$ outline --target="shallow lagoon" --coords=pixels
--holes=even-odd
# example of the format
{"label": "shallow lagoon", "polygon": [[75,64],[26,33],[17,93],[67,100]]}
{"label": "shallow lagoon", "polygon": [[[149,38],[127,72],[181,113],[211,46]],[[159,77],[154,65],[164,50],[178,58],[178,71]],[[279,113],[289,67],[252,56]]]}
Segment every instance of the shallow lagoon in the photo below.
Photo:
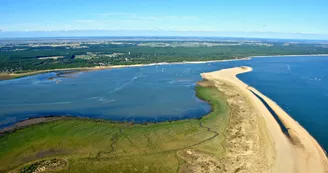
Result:
{"label": "shallow lagoon", "polygon": [[124,68],[74,73],[70,75],[58,75],[54,72],[5,81],[0,81],[0,127],[4,127],[29,117],[49,115],[66,115],[96,118],[111,120],[143,122],[172,120],[201,117],[210,111],[210,106],[195,96],[194,88],[197,81],[201,80],[200,73],[213,71],[231,67],[245,65],[253,67],[255,71],[245,74],[239,75],[240,79],[256,88],[275,101],[312,134],[327,151],[328,147],[328,135],[324,133],[328,123],[328,116],[326,112],[328,101],[328,57],[320,56],[298,56],[296,57],[287,57],[255,58],[249,60],[195,64],[174,64],[154,66]]}

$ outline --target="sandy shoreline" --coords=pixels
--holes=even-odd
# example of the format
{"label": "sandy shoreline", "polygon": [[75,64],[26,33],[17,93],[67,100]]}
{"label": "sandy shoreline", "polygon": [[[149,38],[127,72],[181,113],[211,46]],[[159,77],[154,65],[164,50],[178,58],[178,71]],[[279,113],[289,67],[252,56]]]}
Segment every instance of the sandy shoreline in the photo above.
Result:
{"label": "sandy shoreline", "polygon": [[104,66],[84,67],[68,68],[56,69],[42,70],[30,72],[22,73],[0,73],[0,80],[4,80],[22,77],[33,75],[50,72],[59,71],[67,71],[71,70],[82,71],[86,71],[101,70],[119,68],[138,67],[153,66],[160,65],[179,64],[200,64],[204,63],[221,62],[235,61],[242,60],[248,60],[252,59],[248,57],[246,58],[233,59],[221,60],[201,61],[190,61],[174,62],[170,63],[166,62],[157,63],[143,64],[123,65]]}
{"label": "sandy shoreline", "polygon": [[135,67],[154,66],[158,65],[179,64],[200,64],[204,63],[221,62],[235,61],[244,60],[251,60],[252,58],[256,58],[277,57],[284,57],[305,56],[328,56],[328,54],[313,54],[309,55],[277,55],[257,56],[252,56],[243,58],[233,59],[220,60],[200,61],[190,61],[174,62],[170,63],[166,62],[155,63],[145,64],[122,65],[104,66],[84,67],[69,68],[55,69],[43,70],[30,72],[22,73],[0,73],[0,80],[5,80],[22,77],[39,74],[42,73],[58,71],[66,71],[71,70],[82,71],[86,71],[101,70],[119,68]]}
{"label": "sandy shoreline", "polygon": [[[235,76],[239,74],[252,71],[252,68],[248,67],[238,67],[207,73],[203,73],[201,74],[203,78],[213,81],[215,83],[226,83],[234,87],[227,87],[235,92],[232,97],[235,98],[236,93],[244,97],[247,103],[249,102],[252,108],[256,114],[263,133],[259,132],[260,139],[264,147],[263,151],[268,152],[264,155],[253,154],[259,159],[261,159],[269,165],[270,165],[268,171],[254,171],[267,168],[254,168],[253,172],[287,172],[285,173],[294,172],[306,173],[310,172],[321,173],[328,172],[328,161],[324,151],[313,137],[299,124],[294,120],[274,102],[258,91],[244,83]],[[291,137],[291,139],[283,133],[277,122],[262,102],[252,92],[256,93],[260,97],[272,108],[287,129]],[[57,120],[57,118],[48,119],[43,117],[32,120],[23,121],[7,130],[12,131],[16,129],[25,127],[43,122]],[[241,150],[238,158],[239,158],[255,151],[244,152],[247,150]],[[249,146],[256,145],[250,141],[247,142]],[[248,110],[244,107],[239,110],[247,111]],[[229,161],[225,164],[230,164],[231,159]],[[245,163],[250,164],[246,159]],[[234,145],[238,146],[239,142]],[[155,66],[159,64],[151,64]],[[260,167],[264,165],[256,165]],[[214,85],[219,88],[219,85]],[[246,130],[245,133],[250,132]],[[252,164],[253,167],[256,164]]]}
{"label": "sandy shoreline", "polygon": [[[268,135],[270,140],[265,144],[273,149],[274,153],[268,153],[268,156],[273,155],[268,158],[269,165],[272,165],[269,171],[272,172],[302,172],[306,173],[310,172],[321,173],[328,172],[328,161],[324,151],[312,136],[300,125],[294,120],[275,103],[253,88],[244,83],[235,76],[238,74],[252,71],[252,68],[248,67],[238,67],[236,68],[226,69],[209,73],[202,73],[203,78],[217,82],[225,82],[235,86],[239,93],[246,97],[256,111],[259,119],[264,119],[264,129]],[[286,127],[292,139],[288,138],[283,132],[275,119],[259,98],[256,97],[251,91],[252,91],[262,98],[273,110]]]}

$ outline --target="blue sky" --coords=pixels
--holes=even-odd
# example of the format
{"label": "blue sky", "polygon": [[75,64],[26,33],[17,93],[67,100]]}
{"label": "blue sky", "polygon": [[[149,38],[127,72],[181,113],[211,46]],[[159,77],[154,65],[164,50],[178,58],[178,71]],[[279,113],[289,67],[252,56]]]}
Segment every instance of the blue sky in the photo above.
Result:
{"label": "blue sky", "polygon": [[52,34],[65,32],[92,35],[97,34],[97,30],[101,30],[103,34],[116,35],[150,34],[155,35],[178,35],[239,36],[280,37],[311,37],[328,39],[328,0],[201,0],[167,0],[163,1],[147,0],[52,0],[0,0],[0,36],[8,35],[17,33],[17,31],[23,32],[40,33],[30,31],[40,31]]}

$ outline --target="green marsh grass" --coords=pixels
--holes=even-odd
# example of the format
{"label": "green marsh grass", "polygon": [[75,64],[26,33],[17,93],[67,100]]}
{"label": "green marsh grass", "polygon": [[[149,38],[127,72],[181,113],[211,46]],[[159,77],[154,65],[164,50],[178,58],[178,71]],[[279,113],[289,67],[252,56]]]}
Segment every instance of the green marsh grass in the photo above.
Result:
{"label": "green marsh grass", "polygon": [[220,144],[224,139],[223,132],[227,125],[229,117],[229,108],[223,94],[215,88],[211,87],[196,86],[196,93],[199,98],[208,101],[212,107],[212,112],[200,119],[191,119],[168,122],[143,124],[115,123],[88,119],[70,118],[66,118],[52,122],[42,123],[18,130],[0,137],[0,172],[6,172],[12,170],[19,170],[26,166],[45,159],[58,158],[68,160],[68,166],[58,172],[166,172],[176,172],[184,161],[177,156],[177,151],[189,148],[210,154],[220,158],[224,151]]}

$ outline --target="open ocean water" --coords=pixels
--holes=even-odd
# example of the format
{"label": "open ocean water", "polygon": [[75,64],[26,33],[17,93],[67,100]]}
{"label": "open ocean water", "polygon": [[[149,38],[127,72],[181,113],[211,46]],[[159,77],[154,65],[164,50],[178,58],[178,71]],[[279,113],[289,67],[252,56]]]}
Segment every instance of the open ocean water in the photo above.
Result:
{"label": "open ocean water", "polygon": [[200,73],[207,72],[244,65],[253,67],[254,71],[239,75],[240,79],[252,86],[276,102],[315,137],[326,151],[328,147],[328,135],[325,128],[328,127],[328,56],[295,56],[291,57],[277,57],[255,58],[248,60],[195,64],[175,64],[103,70],[77,73],[69,75],[59,75],[55,72],[42,74],[16,79],[0,81],[0,128],[8,126],[18,121],[31,117],[54,115],[68,115],[120,121],[133,121],[139,123],[153,121],[161,121],[200,117],[210,112],[210,106],[196,97],[194,89],[197,81],[201,80]]}

